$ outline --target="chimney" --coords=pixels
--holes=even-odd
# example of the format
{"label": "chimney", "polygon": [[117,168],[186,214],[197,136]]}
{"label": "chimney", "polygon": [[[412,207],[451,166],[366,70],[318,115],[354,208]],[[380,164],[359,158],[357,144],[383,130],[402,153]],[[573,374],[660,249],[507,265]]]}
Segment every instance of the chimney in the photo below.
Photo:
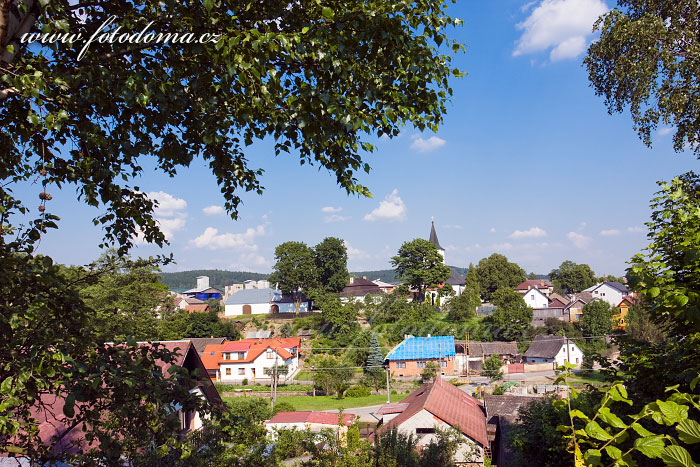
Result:
{"label": "chimney", "polygon": [[367,280],[367,277],[365,276],[361,277],[365,280]]}
{"label": "chimney", "polygon": [[354,277],[350,277],[349,283],[352,284],[354,283]]}

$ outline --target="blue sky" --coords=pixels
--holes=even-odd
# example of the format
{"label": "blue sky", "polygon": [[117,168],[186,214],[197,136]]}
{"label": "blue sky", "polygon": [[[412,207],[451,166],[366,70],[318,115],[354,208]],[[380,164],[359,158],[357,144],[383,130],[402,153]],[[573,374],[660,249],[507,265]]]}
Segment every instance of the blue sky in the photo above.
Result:
{"label": "blue sky", "polygon": [[[222,210],[223,200],[215,181],[200,159],[172,179],[149,170],[136,184],[161,202],[158,216],[171,244],[162,250],[145,244],[132,252],[141,256],[172,252],[178,262],[165,270],[179,270],[211,268],[269,272],[274,261],[274,246],[294,239],[312,245],[331,235],[347,241],[350,270],[385,269],[403,241],[428,235],[432,216],[449,265],[465,266],[495,252],[504,254],[530,272],[547,273],[566,259],[587,263],[599,274],[623,274],[626,261],[646,245],[645,223],[649,218],[649,200],[657,188],[655,182],[693,169],[698,164],[692,153],[673,153],[670,130],[662,127],[654,136],[654,149],[646,148],[634,133],[629,114],[608,116],[601,98],[594,96],[581,63],[594,19],[613,3],[600,0],[548,0],[532,2],[505,0],[494,2],[463,1],[450,7],[450,14],[465,21],[449,33],[467,46],[467,53],[458,55],[455,64],[469,74],[464,79],[452,81],[454,93],[444,124],[436,134],[405,129],[397,139],[378,141],[378,151],[366,158],[374,170],[358,177],[373,193],[372,200],[346,196],[327,172],[300,165],[293,155],[274,156],[268,143],[255,143],[248,154],[252,164],[265,168],[263,196],[244,194],[238,222],[229,219]],[[102,231],[90,221],[100,211],[78,203],[71,187],[59,191],[54,187],[50,210],[62,218],[60,229],[43,238],[39,251],[67,264],[86,264],[98,256]],[[33,196],[40,190],[36,187],[19,187],[19,193]]]}

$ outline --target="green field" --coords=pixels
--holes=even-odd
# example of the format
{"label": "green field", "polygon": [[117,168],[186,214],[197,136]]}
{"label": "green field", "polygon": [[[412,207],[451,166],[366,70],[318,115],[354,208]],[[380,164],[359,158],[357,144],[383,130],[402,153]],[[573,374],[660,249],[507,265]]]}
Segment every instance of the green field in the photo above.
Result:
{"label": "green field", "polygon": [[[338,399],[334,396],[279,396],[276,402],[285,402],[291,404],[295,410],[303,411],[306,410],[320,410],[343,409],[379,405],[386,403],[386,394],[376,394],[365,397],[351,398],[347,397],[342,399]],[[391,402],[399,402],[405,398],[408,394],[391,394]],[[233,398],[224,398],[224,400],[229,400]]]}
{"label": "green field", "polygon": [[602,386],[607,384],[602,373],[598,370],[594,370],[590,371],[583,371],[575,373],[568,379],[570,383],[575,386],[583,386],[587,384],[590,384],[594,386]]}

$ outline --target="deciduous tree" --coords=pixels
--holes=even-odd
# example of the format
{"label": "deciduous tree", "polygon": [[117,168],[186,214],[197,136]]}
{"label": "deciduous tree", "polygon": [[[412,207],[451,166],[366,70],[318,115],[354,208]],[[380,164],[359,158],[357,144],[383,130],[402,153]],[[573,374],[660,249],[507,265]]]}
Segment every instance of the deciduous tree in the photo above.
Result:
{"label": "deciduous tree", "polygon": [[319,286],[328,292],[337,293],[341,292],[348,282],[349,278],[349,274],[347,268],[347,250],[343,240],[335,237],[328,237],[314,247],[314,258],[316,273],[316,278]]}
{"label": "deciduous tree", "polygon": [[418,299],[422,301],[426,287],[434,287],[444,282],[450,277],[451,273],[450,268],[443,263],[443,259],[435,245],[426,240],[418,238],[408,242],[403,243],[396,256],[392,257],[391,263],[396,272],[396,277],[405,282],[418,291]]}
{"label": "deciduous tree", "polygon": [[549,276],[553,283],[555,289],[561,293],[578,293],[596,284],[597,280],[593,271],[588,264],[577,264],[569,260],[565,260],[558,268],[551,271]]}
{"label": "deciduous tree", "polygon": [[525,271],[516,264],[508,261],[506,256],[494,253],[487,258],[481,259],[475,269],[476,277],[481,288],[480,292],[483,299],[489,301],[496,290],[502,287],[507,287],[512,288],[526,280],[526,276]]}
{"label": "deciduous tree", "polygon": [[530,325],[533,318],[533,309],[527,306],[522,296],[517,292],[510,288],[503,287],[497,290],[493,295],[492,301],[496,308],[491,317],[491,321],[494,327],[493,332],[495,338],[507,340],[516,340],[521,337]]}
{"label": "deciduous tree", "polygon": [[582,312],[583,314],[580,321],[580,327],[585,337],[598,336],[603,336],[609,334],[612,330],[612,307],[606,302],[602,300],[594,300],[583,306]]}

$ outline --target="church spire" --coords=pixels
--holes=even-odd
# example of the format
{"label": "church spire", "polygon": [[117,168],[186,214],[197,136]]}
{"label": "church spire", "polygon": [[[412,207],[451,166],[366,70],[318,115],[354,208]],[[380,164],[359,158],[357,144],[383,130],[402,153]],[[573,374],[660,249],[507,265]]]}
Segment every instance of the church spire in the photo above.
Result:
{"label": "church spire", "polygon": [[435,229],[434,225],[434,221],[432,221],[431,230],[429,238],[429,241],[435,245],[438,249],[439,250],[444,250],[444,249],[439,243],[437,235]]}

